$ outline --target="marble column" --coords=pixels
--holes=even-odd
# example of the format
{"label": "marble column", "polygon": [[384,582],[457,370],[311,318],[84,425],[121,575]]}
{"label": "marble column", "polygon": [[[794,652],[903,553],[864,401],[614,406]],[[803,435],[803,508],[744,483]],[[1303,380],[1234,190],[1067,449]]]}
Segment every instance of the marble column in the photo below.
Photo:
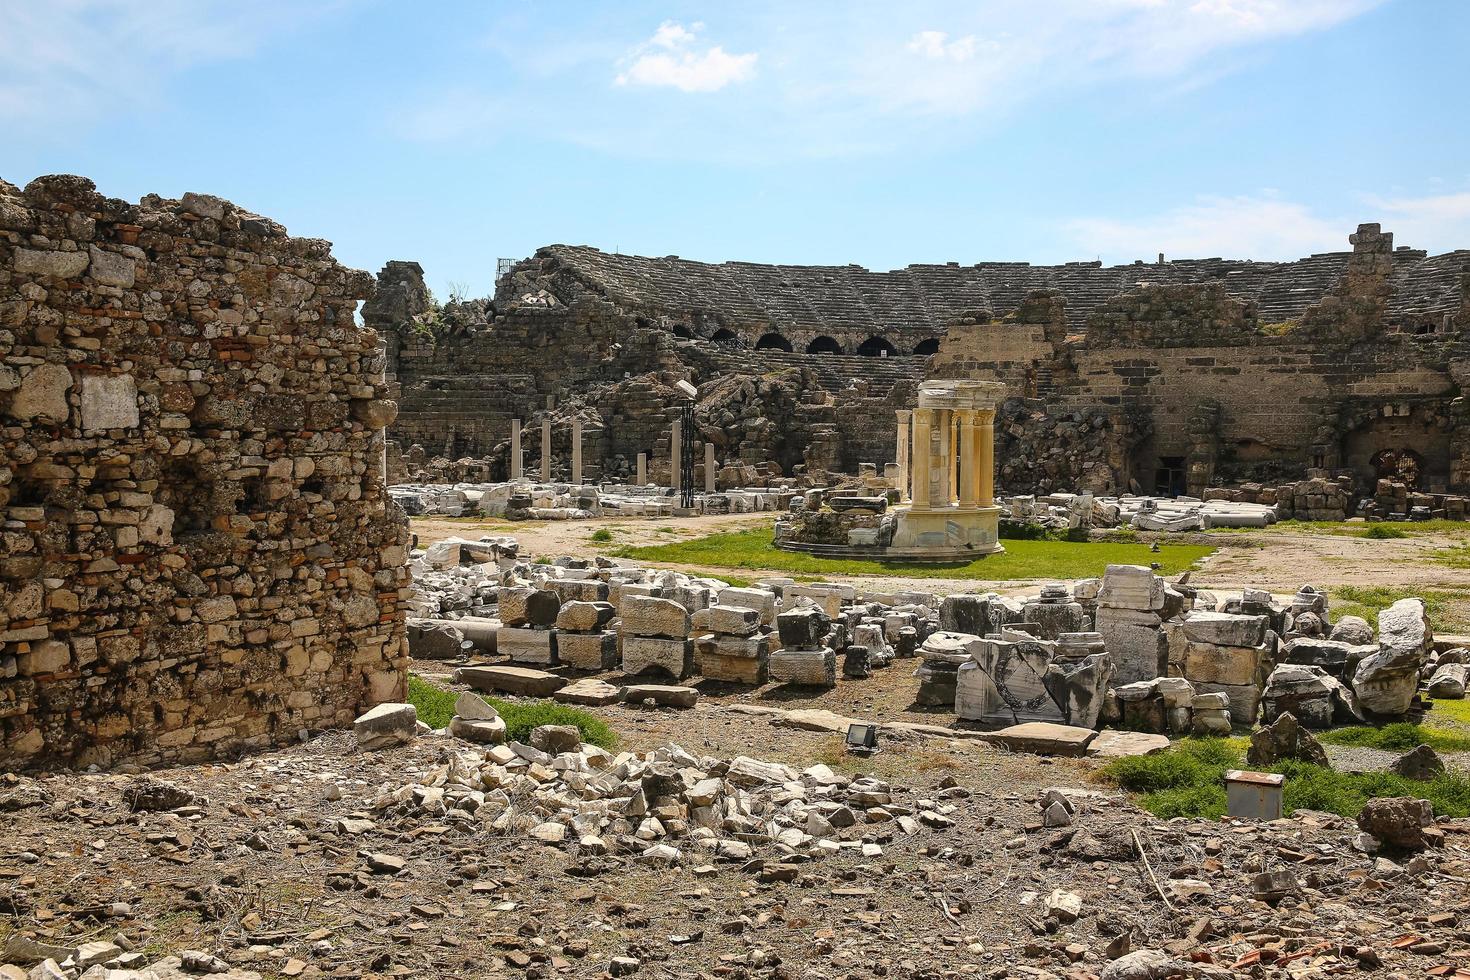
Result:
{"label": "marble column", "polygon": [[950,410],[950,424],[951,440],[948,461],[950,468],[950,484],[948,494],[948,505],[957,505],[959,499],[961,474],[959,464],[959,457],[963,451],[961,439],[960,412],[955,410]]}
{"label": "marble column", "polygon": [[931,446],[933,409],[917,408],[912,412],[913,454],[911,462],[911,488],[912,510],[919,511],[927,509],[931,506],[931,474],[932,452]]}
{"label": "marble column", "polygon": [[704,450],[705,494],[715,494],[717,489],[716,478],[715,446],[712,442],[705,442]]}
{"label": "marble column", "polygon": [[911,410],[896,410],[897,428],[896,460],[898,471],[896,486],[899,491],[901,500],[908,496],[908,487],[911,435]]}
{"label": "marble column", "polygon": [[979,413],[976,454],[977,458],[978,495],[980,507],[994,506],[994,410],[987,410]]}
{"label": "marble column", "polygon": [[959,506],[964,509],[973,509],[977,507],[980,484],[977,470],[978,452],[976,411],[966,410],[958,413],[960,426],[959,453]]}
{"label": "marble column", "polygon": [[675,419],[671,427],[670,454],[670,474],[669,487],[676,492],[681,491],[681,473],[682,419]]}
{"label": "marble column", "polygon": [[518,418],[511,421],[510,472],[510,480],[520,480],[523,475],[522,430],[522,422]]}
{"label": "marble column", "polygon": [[948,409],[938,409],[934,411],[935,426],[938,430],[937,485],[934,498],[931,502],[932,506],[946,508],[950,506],[952,499],[954,456],[953,429],[952,411]]}
{"label": "marble column", "polygon": [[552,446],[551,442],[552,428],[550,419],[544,419],[541,428],[541,455],[540,478],[543,483],[549,483],[551,479]]}
{"label": "marble column", "polygon": [[647,453],[638,453],[636,461],[636,479],[637,485],[641,487],[646,486],[648,482],[647,465]]}
{"label": "marble column", "polygon": [[583,467],[582,444],[583,432],[581,418],[574,418],[572,426],[571,473],[571,484],[581,486],[583,479]]}

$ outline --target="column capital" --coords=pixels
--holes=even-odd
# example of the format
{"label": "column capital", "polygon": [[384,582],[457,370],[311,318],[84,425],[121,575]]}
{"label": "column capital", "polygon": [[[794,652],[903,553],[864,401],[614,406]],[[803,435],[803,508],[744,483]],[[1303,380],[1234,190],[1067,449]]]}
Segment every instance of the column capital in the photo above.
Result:
{"label": "column capital", "polygon": [[910,421],[912,410],[906,409],[896,409],[896,414],[897,420],[901,423]]}

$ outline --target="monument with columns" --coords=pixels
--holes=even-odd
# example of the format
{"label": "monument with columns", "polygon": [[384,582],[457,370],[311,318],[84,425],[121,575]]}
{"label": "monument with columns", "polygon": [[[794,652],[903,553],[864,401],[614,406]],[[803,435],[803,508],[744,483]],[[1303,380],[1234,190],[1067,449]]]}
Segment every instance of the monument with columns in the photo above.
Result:
{"label": "monument with columns", "polygon": [[898,411],[898,451],[900,494],[907,490],[908,507],[896,509],[897,522],[888,552],[892,557],[944,560],[1002,552],[998,534],[999,507],[994,502],[994,421],[996,407],[1006,394],[1003,383],[960,380],[930,380],[920,385],[915,409]]}

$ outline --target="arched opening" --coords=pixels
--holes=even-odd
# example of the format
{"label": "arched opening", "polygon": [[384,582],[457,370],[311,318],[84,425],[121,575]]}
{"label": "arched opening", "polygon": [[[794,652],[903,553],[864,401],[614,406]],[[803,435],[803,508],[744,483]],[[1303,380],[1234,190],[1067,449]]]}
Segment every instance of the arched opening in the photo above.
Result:
{"label": "arched opening", "polygon": [[761,336],[757,342],[756,349],[761,350],[778,350],[789,352],[793,350],[791,342],[779,333],[772,332]]}
{"label": "arched opening", "polygon": [[710,338],[713,342],[729,346],[737,346],[739,338],[736,333],[728,328],[721,328],[714,333]]}
{"label": "arched opening", "polygon": [[916,345],[914,349],[914,354],[920,356],[926,356],[936,354],[939,350],[939,338],[929,338]]}
{"label": "arched opening", "polygon": [[857,348],[857,352],[860,356],[875,357],[889,357],[897,355],[897,349],[885,339],[881,337],[874,336],[867,339]]}
{"label": "arched opening", "polygon": [[1376,453],[1370,460],[1377,480],[1385,479],[1402,483],[1410,490],[1418,489],[1424,462],[1419,454],[1411,449],[1399,448],[1389,448]]}
{"label": "arched opening", "polygon": [[688,326],[681,324],[677,324],[672,327],[672,332],[675,336],[686,339],[692,339],[692,332]]}
{"label": "arched opening", "polygon": [[841,345],[832,337],[824,335],[816,338],[806,347],[806,354],[842,354]]}

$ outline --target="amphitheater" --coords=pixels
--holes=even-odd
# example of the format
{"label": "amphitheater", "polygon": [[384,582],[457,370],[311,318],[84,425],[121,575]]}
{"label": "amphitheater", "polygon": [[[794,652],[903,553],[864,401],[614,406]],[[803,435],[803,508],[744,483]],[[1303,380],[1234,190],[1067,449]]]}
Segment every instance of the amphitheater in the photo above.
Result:
{"label": "amphitheater", "polygon": [[[911,406],[918,381],[930,376],[1002,381],[1011,392],[997,446],[1000,483],[1009,492],[1073,489],[1175,493],[1323,473],[1350,476],[1358,492],[1371,493],[1376,479],[1409,474],[1416,491],[1462,494],[1470,484],[1470,423],[1463,391],[1470,373],[1470,250],[1430,256],[1365,223],[1350,236],[1351,248],[1284,263],[1208,258],[1106,266],[1090,261],[1048,267],[1012,262],[948,263],[874,273],[858,266],[783,266],[614,255],[580,246],[549,245],[501,276],[494,299],[434,305],[415,263],[389,263],[363,315],[387,339],[388,369],[402,406],[389,438],[445,458],[490,457],[504,478],[511,420],[522,418],[533,441],[541,418],[584,420],[589,470],[608,477],[625,477],[637,453],[667,460],[668,426],[679,410],[668,381],[681,376],[700,386],[699,440],[714,442],[720,462],[777,463],[784,474],[856,471],[858,464],[894,461],[893,412]],[[735,379],[767,379],[758,392]],[[569,447],[555,446],[559,467]]]}

